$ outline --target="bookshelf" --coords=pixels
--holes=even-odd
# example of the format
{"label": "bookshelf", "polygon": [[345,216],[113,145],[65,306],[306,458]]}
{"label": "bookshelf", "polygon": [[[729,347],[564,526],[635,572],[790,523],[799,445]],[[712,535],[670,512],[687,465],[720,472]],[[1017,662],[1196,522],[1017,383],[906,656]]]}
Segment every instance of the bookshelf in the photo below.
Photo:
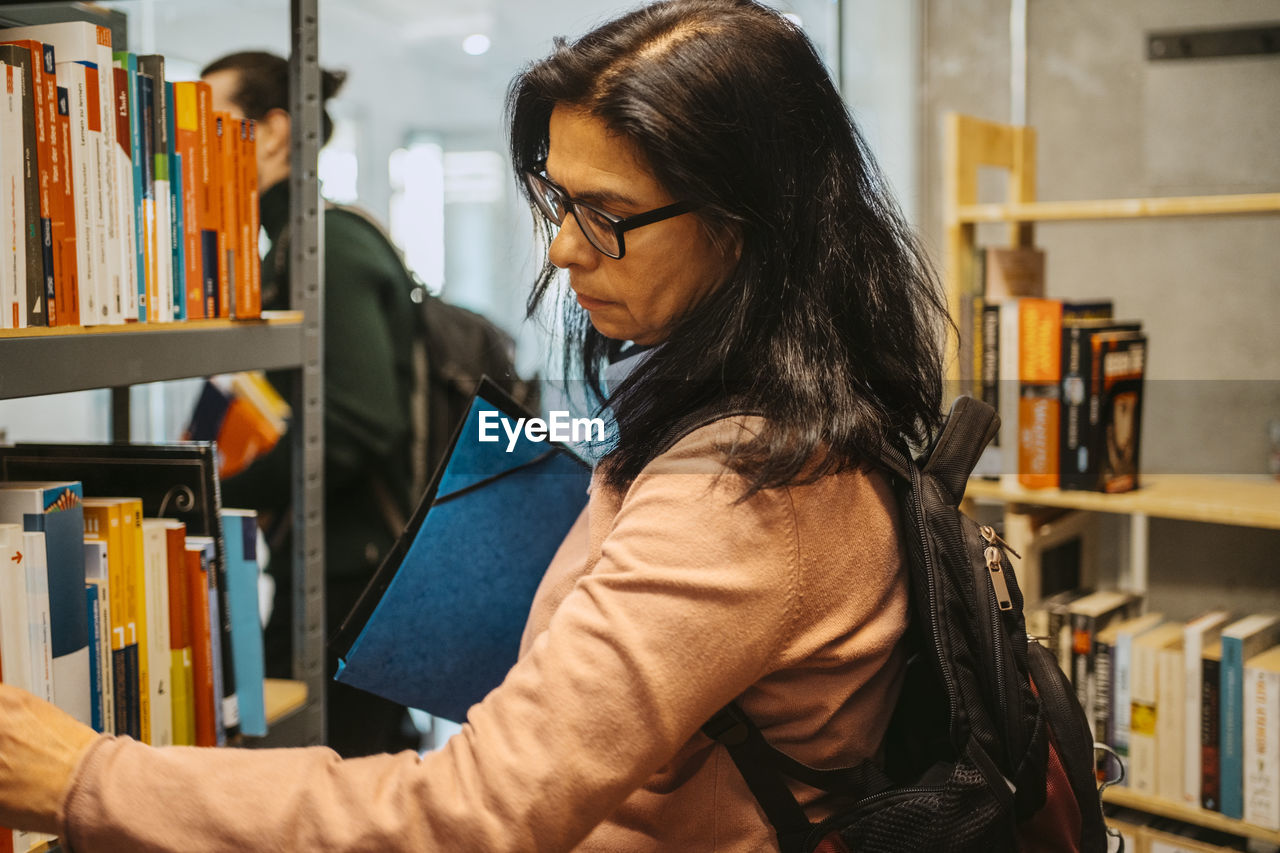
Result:
{"label": "bookshelf", "polygon": [[[290,401],[296,416],[292,433],[295,611],[293,681],[268,680],[265,686],[270,734],[252,744],[271,747],[319,744],[324,737],[323,467],[322,306],[323,292],[319,187],[317,171],[321,121],[320,74],[318,60],[318,0],[291,0],[290,108],[293,121],[291,188],[291,312],[266,312],[260,320],[206,320],[171,323],[0,331],[0,400],[102,388],[113,389],[112,438],[128,439],[128,387],[137,384],[255,369],[292,369],[301,374],[296,397]],[[0,15],[0,27],[84,19],[111,28],[116,49],[127,49],[125,19],[121,13],[82,3],[40,3],[6,7]]]}
{"label": "bookshelf", "polygon": [[[1068,201],[1036,201],[1035,129],[998,123],[953,113],[946,116],[944,179],[944,285],[953,319],[959,329],[959,305],[970,270],[978,223],[1006,223],[1009,246],[1032,247],[1036,222],[1097,221],[1149,218],[1275,215],[1280,212],[1280,193]],[[1140,490],[1122,494],[1026,488],[1020,485],[979,479],[970,480],[965,500],[1002,504],[1006,518],[1041,506],[1127,516],[1127,557],[1118,579],[1121,588],[1144,593],[1148,587],[1148,521],[1153,518],[1216,523],[1240,527],[1280,530],[1280,483],[1265,477],[1144,474]],[[1114,786],[1104,792],[1104,801],[1151,814],[1272,843],[1280,843],[1280,832],[1228,818],[1220,813]],[[978,203],[978,172],[988,166],[1008,172],[1007,201],[994,204]],[[950,364],[948,380],[959,381],[959,363]]]}

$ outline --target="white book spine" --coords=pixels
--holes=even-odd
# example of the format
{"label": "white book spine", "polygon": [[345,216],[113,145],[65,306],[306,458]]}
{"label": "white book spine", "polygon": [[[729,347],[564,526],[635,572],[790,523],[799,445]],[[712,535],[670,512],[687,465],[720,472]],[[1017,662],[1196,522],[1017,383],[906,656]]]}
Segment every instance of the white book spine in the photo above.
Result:
{"label": "white book spine", "polygon": [[[122,275],[120,289],[122,300],[122,319],[126,321],[138,319],[136,235],[136,217],[133,199],[133,172],[130,155],[117,137],[112,147],[115,167],[116,207],[116,218],[120,224],[117,245],[121,254]],[[113,86],[113,108],[122,115],[127,111],[127,103],[122,103],[120,95],[116,93]],[[113,114],[113,131],[116,118]]]}
{"label": "white book spine", "polygon": [[158,285],[157,290],[158,304],[156,314],[159,322],[173,322],[173,297],[174,281],[172,259],[172,206],[168,180],[156,180],[154,205],[156,222],[157,279]]}
{"label": "white book spine", "polygon": [[4,204],[0,215],[3,243],[3,272],[0,282],[3,286],[3,317],[0,321],[0,328],[19,328],[26,325],[26,243],[24,238],[25,218],[25,188],[23,169],[22,71],[20,67],[0,63],[0,203]]}
{"label": "white book spine", "polygon": [[167,562],[168,555],[166,533],[163,521],[147,519],[144,523],[144,566],[148,644],[151,723],[151,744],[155,746],[168,746],[173,744],[170,653],[168,573]]}
{"label": "white book spine", "polygon": [[1019,426],[1018,417],[1020,392],[1019,373],[1019,299],[1009,299],[1000,303],[999,314],[999,359],[997,380],[999,385],[1001,468],[1000,480],[1003,485],[1017,485],[1019,458]]}
{"label": "white book spine", "polygon": [[1155,794],[1156,757],[1155,748],[1156,713],[1156,678],[1155,653],[1153,649],[1136,644],[1132,650],[1130,730],[1129,734],[1130,784],[1134,790],[1147,794]]}
{"label": "white book spine", "polygon": [[0,661],[3,668],[2,682],[32,692],[32,658],[29,625],[27,580],[25,568],[19,564],[17,556],[23,547],[21,526],[5,522],[0,525]]}
{"label": "white book spine", "polygon": [[1157,664],[1156,777],[1155,794],[1171,800],[1180,800],[1183,792],[1183,758],[1185,738],[1183,680],[1183,650],[1179,647],[1160,649],[1157,653]]}
{"label": "white book spine", "polygon": [[125,270],[123,264],[124,240],[122,228],[126,223],[120,219],[117,184],[113,62],[109,39],[107,45],[98,44],[95,59],[98,71],[100,123],[101,132],[98,138],[101,188],[104,219],[105,258],[107,281],[106,288],[100,294],[106,307],[105,323],[119,324],[124,322],[124,280]]}
{"label": "white book spine", "polygon": [[77,62],[57,62],[56,67],[57,80],[67,89],[71,137],[70,170],[75,218],[75,231],[79,308],[82,325],[97,325],[100,321],[98,292],[100,275],[98,246],[99,232],[95,217],[94,189],[97,185],[95,146],[89,124],[87,109],[86,68]]}
{"label": "white book spine", "polygon": [[54,702],[52,643],[48,576],[45,558],[45,538],[43,532],[23,532],[22,537],[22,556],[20,562],[25,568],[28,590],[29,625],[31,646],[32,676],[32,693],[50,702]]}
{"label": "white book spine", "polygon": [[1280,830],[1280,671],[1248,667],[1245,672],[1244,767],[1244,821],[1273,830]]}

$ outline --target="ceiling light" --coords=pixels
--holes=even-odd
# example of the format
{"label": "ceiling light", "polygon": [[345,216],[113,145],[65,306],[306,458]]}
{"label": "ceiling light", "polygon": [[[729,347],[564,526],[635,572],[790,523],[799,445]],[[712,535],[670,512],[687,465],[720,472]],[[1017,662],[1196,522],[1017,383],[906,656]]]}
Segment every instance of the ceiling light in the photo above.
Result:
{"label": "ceiling light", "polygon": [[485,53],[490,49],[491,43],[489,37],[483,34],[472,34],[464,39],[462,45],[464,52],[470,55],[481,55]]}

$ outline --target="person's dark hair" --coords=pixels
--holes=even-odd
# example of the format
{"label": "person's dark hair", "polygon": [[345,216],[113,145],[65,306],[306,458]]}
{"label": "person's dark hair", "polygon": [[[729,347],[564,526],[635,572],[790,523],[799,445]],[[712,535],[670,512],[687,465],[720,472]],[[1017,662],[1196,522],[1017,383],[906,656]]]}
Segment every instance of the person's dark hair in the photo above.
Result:
{"label": "person's dark hair", "polygon": [[[734,235],[741,242],[741,258],[725,283],[676,322],[668,338],[607,400],[618,423],[618,441],[603,461],[606,480],[624,487],[663,446],[672,422],[725,398],[765,416],[765,430],[750,444],[736,448],[729,463],[747,479],[746,496],[765,488],[804,481],[876,458],[883,438],[925,445],[940,424],[945,331],[950,321],[933,268],[897,206],[813,45],[799,28],[777,13],[749,0],[667,0],[631,12],[570,43],[557,38],[550,56],[529,66],[513,81],[507,98],[511,159],[517,177],[547,158],[549,117],[557,104],[584,109],[639,146],[658,181],[677,199],[695,203],[699,219],[712,236]],[[581,368],[591,390],[598,389],[604,365],[622,346],[601,336],[568,293],[561,292],[567,361]],[[527,301],[531,316],[543,300],[558,272],[547,260]],[[546,239],[553,230],[535,215]]]}
{"label": "person's dark hair", "polygon": [[[227,55],[212,62],[202,69],[201,76],[220,71],[231,70],[239,72],[239,87],[233,99],[248,119],[261,120],[275,108],[289,112],[289,70],[287,58],[261,51],[246,51]],[[324,104],[338,93],[346,79],[346,71],[321,69],[322,132],[321,145],[327,144],[333,134],[333,122]]]}

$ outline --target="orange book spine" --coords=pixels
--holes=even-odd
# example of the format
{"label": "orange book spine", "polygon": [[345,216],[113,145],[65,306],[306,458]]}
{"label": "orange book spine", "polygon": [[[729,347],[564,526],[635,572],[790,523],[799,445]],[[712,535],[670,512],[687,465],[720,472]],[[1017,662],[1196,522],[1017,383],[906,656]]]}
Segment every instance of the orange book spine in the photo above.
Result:
{"label": "orange book spine", "polygon": [[[61,277],[60,286],[56,287],[56,298],[61,300],[58,311],[60,325],[80,325],[82,319],[80,313],[79,278],[76,239],[76,216],[74,200],[74,183],[71,157],[72,143],[69,98],[66,88],[58,88],[57,93],[57,138],[60,161],[61,222],[54,221],[55,242],[59,258]],[[56,236],[60,231],[61,237]]]}
{"label": "orange book spine", "polygon": [[1018,480],[1026,488],[1056,488],[1058,484],[1059,433],[1061,410],[1059,387],[1061,380],[1061,344],[1062,302],[1050,299],[1025,298],[1019,301],[1019,405]]}
{"label": "orange book spine", "polygon": [[218,296],[219,279],[218,250],[218,229],[221,216],[220,201],[216,196],[216,154],[211,86],[199,81],[196,85],[198,140],[198,178],[193,186],[198,190],[197,208],[201,257],[203,317],[215,317],[219,315]]}
{"label": "orange book spine", "polygon": [[199,114],[196,82],[176,82],[174,88],[175,148],[181,158],[182,168],[183,243],[184,249],[186,286],[185,301],[188,320],[206,317],[203,289],[203,266],[201,254],[199,206],[200,194],[199,183],[202,167],[200,163]]}
{"label": "orange book spine", "polygon": [[209,572],[211,568],[205,560],[203,546],[190,546],[186,547],[186,578],[192,646],[192,669],[194,689],[195,746],[217,746],[217,735],[209,605]]}
{"label": "orange book spine", "polygon": [[258,200],[256,169],[256,122],[245,119],[240,121],[240,131],[237,145],[239,220],[240,232],[237,281],[236,316],[242,318],[256,318],[261,316],[260,284],[256,283],[261,275],[257,247],[257,239],[259,231]]}
{"label": "orange book spine", "polygon": [[233,317],[233,303],[236,249],[239,234],[238,223],[238,212],[235,200],[235,187],[238,182],[236,166],[234,122],[226,112],[214,111],[214,120],[218,167],[216,171],[214,191],[220,198],[221,217],[218,230],[219,296],[218,317]]}

